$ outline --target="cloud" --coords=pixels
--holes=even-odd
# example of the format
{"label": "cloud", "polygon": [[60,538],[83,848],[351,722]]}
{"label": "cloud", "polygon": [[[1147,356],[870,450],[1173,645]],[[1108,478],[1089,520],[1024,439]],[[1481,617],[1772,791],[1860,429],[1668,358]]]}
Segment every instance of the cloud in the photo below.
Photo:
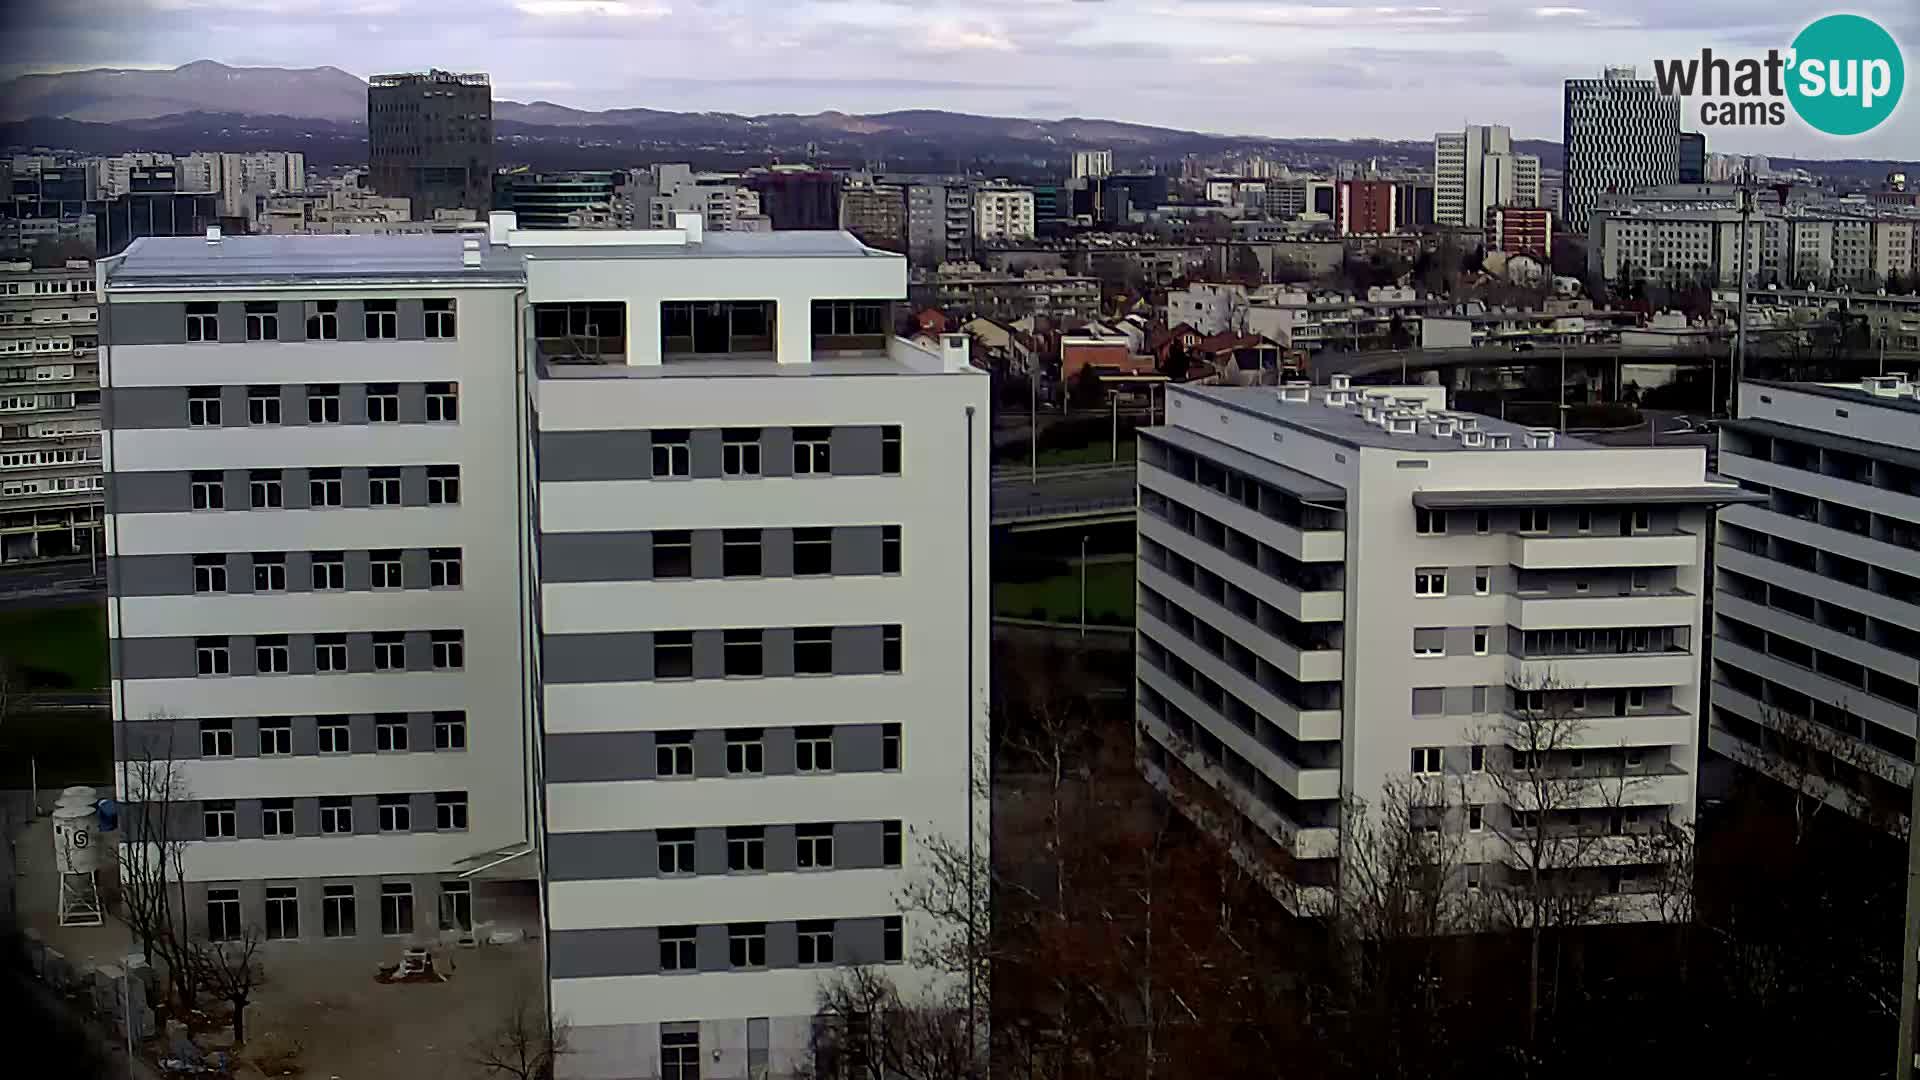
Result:
{"label": "cloud", "polygon": [[1016,45],[1000,30],[984,27],[970,27],[956,20],[941,19],[926,26],[919,40],[906,42],[906,47],[911,51],[956,52],[1016,52]]}
{"label": "cloud", "polygon": [[522,14],[537,17],[660,18],[671,14],[672,9],[666,5],[652,2],[630,3],[619,0],[517,0],[513,8]]}
{"label": "cloud", "polygon": [[1234,54],[1207,56],[1200,58],[1198,62],[1205,65],[1230,66],[1238,66],[1251,65],[1256,62],[1254,57],[1245,53],[1234,53]]}

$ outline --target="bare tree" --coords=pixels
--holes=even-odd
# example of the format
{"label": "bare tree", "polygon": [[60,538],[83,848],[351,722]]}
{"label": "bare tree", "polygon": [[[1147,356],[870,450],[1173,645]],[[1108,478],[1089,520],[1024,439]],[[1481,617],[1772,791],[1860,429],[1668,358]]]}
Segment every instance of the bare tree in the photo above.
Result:
{"label": "bare tree", "polygon": [[253,995],[267,980],[258,953],[264,941],[263,931],[254,923],[243,923],[234,937],[216,940],[206,934],[188,938],[183,951],[197,977],[196,982],[230,1006],[232,1036],[237,1045],[245,1042],[245,1015]]}
{"label": "bare tree", "polygon": [[908,1000],[885,973],[873,967],[855,967],[836,974],[820,986],[812,1044],[812,1070],[816,1076],[847,1080],[959,1080],[986,1075],[985,1063],[967,1023],[965,1002],[950,992],[930,991]]}
{"label": "bare tree", "polygon": [[570,1025],[550,1022],[533,987],[522,984],[491,1026],[471,1043],[467,1059],[487,1076],[520,1080],[552,1080],[558,1058],[570,1051]]}
{"label": "bare tree", "polygon": [[[1871,775],[1903,788],[1911,780],[1911,767],[1876,752],[1864,740],[1802,714],[1770,706],[1760,706],[1762,738],[1758,745],[1742,742],[1732,754],[1736,761],[1786,787],[1794,816],[1796,846],[1803,842],[1819,817],[1828,807],[1876,824],[1890,832],[1903,832],[1904,808],[1877,806],[1862,785],[1862,776]],[[1862,722],[1846,711],[1844,700],[1834,708],[1843,721],[1856,725]]]}
{"label": "bare tree", "polygon": [[[184,853],[186,844],[182,816],[191,794],[180,764],[175,758],[171,734],[123,733],[121,770],[124,807],[121,823],[122,841],[117,850],[118,891],[121,913],[149,959],[157,957],[165,963],[174,994],[183,1009],[191,1008],[200,979],[188,939],[184,893]],[[154,715],[151,720],[166,720],[165,715]]]}

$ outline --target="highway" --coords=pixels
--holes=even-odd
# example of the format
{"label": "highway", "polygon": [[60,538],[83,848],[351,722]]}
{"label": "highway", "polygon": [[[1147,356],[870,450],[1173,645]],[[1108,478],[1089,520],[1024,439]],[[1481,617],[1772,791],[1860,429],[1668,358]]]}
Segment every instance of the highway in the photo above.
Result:
{"label": "highway", "polygon": [[[1527,366],[1550,363],[1559,364],[1561,350],[1547,345],[1537,345],[1531,351],[1518,352],[1509,347],[1340,353],[1323,351],[1315,353],[1310,360],[1314,381],[1324,383],[1329,374],[1347,374],[1359,378],[1398,373],[1404,365],[1408,372],[1477,366]],[[1668,363],[1686,365],[1705,364],[1709,355],[1724,360],[1725,349],[1711,353],[1662,347],[1632,348],[1613,345],[1568,347],[1564,352],[1568,365],[1591,363]]]}
{"label": "highway", "polygon": [[996,469],[992,484],[992,523],[1017,528],[1128,519],[1135,506],[1135,475],[1132,461],[1124,461],[1118,465],[1084,466],[1040,470],[1037,483],[1030,480],[1028,470],[1015,468]]}

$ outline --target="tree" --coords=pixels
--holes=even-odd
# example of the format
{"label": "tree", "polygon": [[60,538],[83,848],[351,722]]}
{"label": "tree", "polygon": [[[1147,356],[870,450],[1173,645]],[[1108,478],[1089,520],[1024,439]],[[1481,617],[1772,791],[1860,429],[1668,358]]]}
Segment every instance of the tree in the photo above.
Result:
{"label": "tree", "polygon": [[[160,723],[138,733],[124,735],[122,777],[125,802],[121,821],[122,841],[118,848],[118,897],[122,915],[147,957],[163,959],[176,998],[183,1009],[191,1009],[199,979],[185,926],[184,854],[187,832],[183,818],[191,794],[173,750],[170,725]],[[167,717],[156,713],[149,721],[165,721]],[[161,727],[161,735],[151,732],[154,726]]]}
{"label": "tree", "polygon": [[1183,344],[1177,337],[1168,347],[1167,356],[1160,371],[1172,382],[1184,382],[1188,377],[1190,362]]}
{"label": "tree", "polygon": [[471,1043],[466,1059],[488,1076],[512,1080],[552,1080],[558,1058],[569,1052],[570,1028],[566,1023],[549,1024],[534,988],[522,983],[491,1026]]}
{"label": "tree", "polygon": [[237,937],[217,941],[203,934],[187,939],[184,952],[197,977],[197,983],[228,1004],[231,1010],[231,1029],[235,1044],[245,1043],[245,1014],[253,995],[265,982],[266,976],[257,954],[265,938],[259,927],[251,923],[242,923]]}
{"label": "tree", "polygon": [[1095,410],[1101,408],[1106,402],[1107,391],[1093,365],[1084,365],[1074,376],[1070,385],[1069,395],[1072,407],[1084,410]]}
{"label": "tree", "polygon": [[1863,720],[1847,711],[1844,700],[1830,708],[1819,702],[1815,709],[1830,716],[1838,726],[1772,706],[1760,706],[1759,744],[1741,741],[1731,755],[1738,762],[1784,787],[1794,823],[1794,845],[1802,844],[1823,812],[1832,808],[1891,832],[1901,829],[1905,807],[1877,805],[1862,778],[1873,775],[1893,786],[1905,787],[1912,770],[1892,767],[1855,732],[1863,732]]}
{"label": "tree", "polygon": [[888,976],[878,969],[862,966],[841,971],[825,981],[819,989],[812,1040],[811,1074],[841,1080],[966,1080],[987,1075],[986,1062],[970,1035],[964,1006],[930,993],[911,1001],[904,998]]}
{"label": "tree", "polygon": [[1256,286],[1264,283],[1264,276],[1259,258],[1250,245],[1236,244],[1231,246],[1232,254],[1229,276],[1234,280],[1250,286]]}
{"label": "tree", "polygon": [[1410,348],[1412,344],[1411,335],[1407,327],[1406,322],[1399,312],[1395,311],[1390,321],[1389,328],[1390,347],[1396,350],[1402,350]]}

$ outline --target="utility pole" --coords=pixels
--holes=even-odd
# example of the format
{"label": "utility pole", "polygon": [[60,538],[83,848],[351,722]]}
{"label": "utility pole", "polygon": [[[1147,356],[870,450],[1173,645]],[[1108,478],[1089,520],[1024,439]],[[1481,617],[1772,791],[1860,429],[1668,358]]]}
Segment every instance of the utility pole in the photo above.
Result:
{"label": "utility pole", "polygon": [[1109,393],[1112,405],[1112,436],[1111,461],[1117,465],[1118,431],[1118,393],[1117,389]]}
{"label": "utility pole", "polygon": [[1567,390],[1566,351],[1564,339],[1559,342],[1559,383],[1557,392],[1559,425],[1559,430],[1562,435],[1566,434],[1567,428],[1569,407],[1566,402]]}
{"label": "utility pole", "polygon": [[[1916,1045],[1916,1001],[1920,999],[1920,826],[1920,778],[1920,746],[1916,746],[1915,773],[1911,783],[1905,917],[1903,939],[1901,996],[1898,1002],[1898,1056],[1892,1080],[1909,1080],[1913,1076]],[[1920,720],[1920,691],[1916,691],[1915,706],[1916,720]],[[1916,665],[1916,674],[1920,676],[1920,665]]]}
{"label": "utility pole", "polygon": [[1037,356],[1031,356],[1029,363],[1030,407],[1030,482],[1037,482],[1037,387],[1040,371],[1040,364]]}
{"label": "utility pole", "polygon": [[1741,228],[1739,252],[1737,321],[1733,361],[1729,389],[1727,415],[1733,416],[1737,407],[1738,383],[1744,373],[1744,363],[1746,355],[1750,228],[1754,202],[1754,192],[1751,169],[1744,170],[1738,192]]}
{"label": "utility pole", "polygon": [[1080,638],[1085,639],[1087,629],[1087,554],[1088,536],[1084,533],[1081,540],[1080,621]]}

